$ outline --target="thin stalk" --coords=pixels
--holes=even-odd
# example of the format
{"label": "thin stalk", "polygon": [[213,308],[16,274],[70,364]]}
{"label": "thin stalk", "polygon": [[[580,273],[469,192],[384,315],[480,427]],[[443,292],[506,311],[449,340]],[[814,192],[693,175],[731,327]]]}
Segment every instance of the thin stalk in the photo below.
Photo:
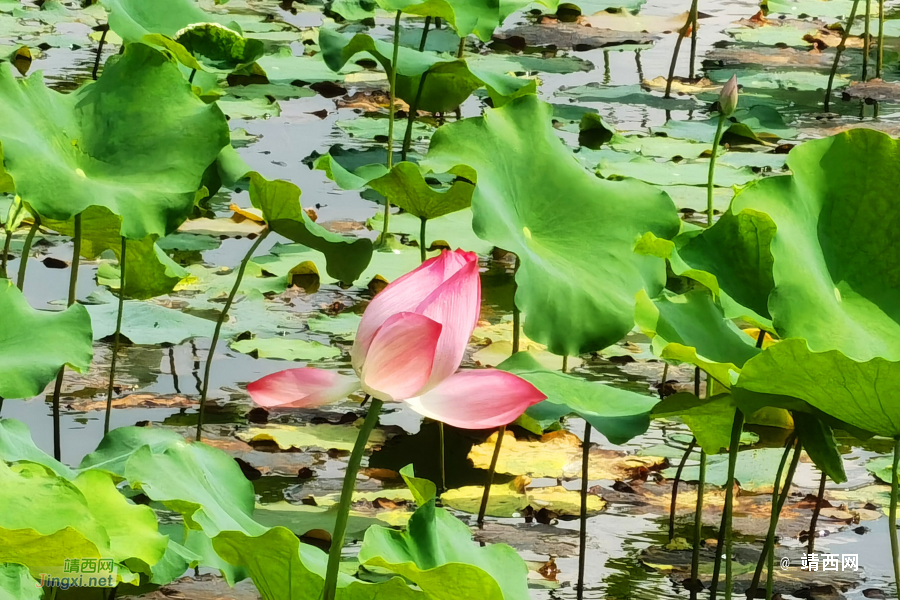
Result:
{"label": "thin stalk", "polygon": [[[393,53],[389,78],[389,114],[387,148],[387,156],[386,165],[389,172],[392,168],[393,164],[393,136],[395,116],[396,86],[396,66],[398,62],[399,50],[400,26],[402,11],[397,11],[395,18],[393,41]],[[389,224],[391,203],[389,199],[385,197],[385,204],[382,240],[386,242],[389,230]],[[411,109],[410,114],[414,114]]]}
{"label": "thin stalk", "polygon": [[664,98],[671,98],[671,87],[673,82],[676,65],[682,42],[692,24],[696,18],[698,7],[698,0],[692,0],[690,11],[684,27],[679,31],[679,35],[676,42],[670,66]]}
{"label": "thin stalk", "polygon": [[564,355],[562,358],[562,362],[561,371],[562,373],[566,373],[568,369],[568,355]]}
{"label": "thin stalk", "polygon": [[107,400],[104,430],[104,437],[109,431],[112,406],[112,401],[118,352],[120,343],[120,335],[123,315],[126,280],[126,261],[127,241],[124,235],[121,239],[121,251],[119,263],[120,277],[120,281],[116,327],[114,335],[109,379],[107,393]]}
{"label": "thin stalk", "polygon": [[582,600],[584,591],[584,583],[585,567],[587,551],[586,547],[587,537],[586,524],[587,526],[587,506],[589,483],[589,460],[591,441],[591,436],[592,426],[586,421],[582,447],[583,451],[582,460],[582,475],[579,542],[579,563],[577,592],[577,600]]}
{"label": "thin stalk", "polygon": [[835,57],[830,73],[825,95],[824,108],[825,112],[829,111],[834,78],[843,52],[846,46],[846,42],[849,37],[853,23],[855,19],[857,8],[860,0],[854,0],[850,13],[841,41],[836,50]]}
{"label": "thin stalk", "polygon": [[[414,123],[418,113],[418,108],[424,88],[427,72],[421,75],[417,92],[412,104],[410,105],[407,120],[407,126],[401,148],[401,160],[406,161],[411,144],[411,137]],[[431,17],[426,17],[419,47],[419,52],[424,52],[431,21]]]}
{"label": "thin stalk", "polygon": [[440,454],[441,485],[441,491],[445,491],[447,488],[446,482],[445,453],[445,440],[444,423],[439,421],[439,432]]}
{"label": "thin stalk", "polygon": [[420,259],[423,264],[427,258],[426,233],[426,227],[427,219],[423,217],[420,217],[420,238],[419,242],[420,250]]}
{"label": "thin stalk", "polygon": [[710,589],[710,600],[716,600],[719,578],[720,574],[722,550],[724,546],[724,537],[726,516],[727,516],[723,506],[723,509],[717,536],[716,554]]}
{"label": "thin stalk", "polygon": [[862,81],[866,82],[868,78],[868,67],[870,48],[870,38],[871,0],[866,0],[866,13],[864,21],[864,32],[863,41],[864,43],[862,69]]}
{"label": "thin stalk", "polygon": [[514,282],[513,305],[513,325],[512,348],[512,354],[519,352],[520,342],[521,316],[515,301],[515,297],[517,290],[517,284],[515,284],[515,277],[519,268],[520,262],[519,257],[516,256],[514,271]]}
{"label": "thin stalk", "polygon": [[40,217],[36,216],[35,215],[33,224],[26,237],[23,248],[20,260],[20,264],[17,279],[17,287],[22,291],[24,290],[24,286],[26,270],[28,259],[36,233],[40,226]]}
{"label": "thin stalk", "polygon": [[710,599],[715,600],[718,584],[718,580],[723,554],[726,558],[725,599],[730,600],[732,593],[731,587],[732,573],[731,565],[732,543],[731,528],[733,501],[733,493],[734,473],[736,465],[738,450],[743,423],[743,414],[736,409],[732,430],[729,449],[728,475],[726,481],[726,495],[719,535],[719,542],[717,546],[712,583],[710,589]]}
{"label": "thin stalk", "polygon": [[211,368],[222,326],[240,286],[246,268],[252,256],[269,233],[270,229],[266,228],[259,235],[241,262],[234,285],[218,318],[208,353],[201,393],[197,427],[196,432],[196,441],[201,441],[202,435],[202,428],[210,378]]}
{"label": "thin stalk", "polygon": [[892,557],[895,579],[895,584],[900,591],[900,544],[898,544],[897,521],[898,490],[900,490],[900,481],[898,481],[898,466],[900,466],[900,436],[895,438],[892,474],[891,495],[891,499],[889,515],[889,525]]}
{"label": "thin stalk", "polygon": [[677,468],[675,477],[673,481],[673,487],[670,508],[668,536],[669,542],[674,541],[675,527],[675,519],[677,503],[678,489],[680,483],[683,470],[690,455],[696,447],[696,438],[693,438],[681,459]]}
{"label": "thin stalk", "polygon": [[462,59],[464,54],[465,48],[466,37],[464,36],[460,38],[457,55],[457,59]]}
{"label": "thin stalk", "polygon": [[[794,449],[794,457],[799,462],[799,447],[795,448],[796,435],[792,434],[787,442],[778,468],[773,486],[772,503],[772,508],[770,512],[770,521],[762,552],[759,558],[753,578],[746,594],[748,598],[754,598],[760,582],[763,566],[768,564],[768,558],[774,557],[774,540],[780,513],[788,493],[796,467],[793,459],[783,488],[781,488],[782,477],[789,453]],[[772,576],[770,568],[767,579],[767,589]]]}
{"label": "thin stalk", "polygon": [[664,390],[668,375],[669,367],[669,363],[664,363],[664,367],[659,388],[658,388],[660,399],[662,399]]}
{"label": "thin stalk", "polygon": [[689,79],[693,81],[695,74],[695,67],[696,53],[698,38],[698,16],[697,11],[694,11],[691,29],[692,36],[691,41],[691,45],[689,69]]}
{"label": "thin stalk", "polygon": [[699,477],[696,504],[694,523],[694,529],[691,570],[691,588],[693,588],[699,580],[698,576],[699,572],[699,553],[701,541],[702,529],[702,516],[704,497],[704,492],[706,477],[706,469],[707,455],[701,448],[700,454]]}
{"label": "thin stalk", "polygon": [[824,497],[824,493],[827,480],[827,476],[825,472],[822,472],[817,497],[816,506],[815,506],[808,531],[809,536],[807,544],[807,554],[812,554],[814,550],[815,540],[815,533],[818,519]]}
{"label": "thin stalk", "polygon": [[22,210],[23,204],[19,203],[16,210],[11,219],[5,224],[6,236],[2,252],[2,256],[0,256],[0,278],[7,278],[7,265],[12,239],[13,231],[9,226],[17,221]]}
{"label": "thin stalk", "polygon": [[[879,0],[879,20],[878,39],[876,59],[876,67],[875,78],[882,78],[883,62],[884,32],[885,6],[885,0]],[[878,105],[876,103],[876,110]]]}
{"label": "thin stalk", "polygon": [[109,25],[107,24],[105,29],[103,29],[101,35],[96,53],[95,60],[92,72],[92,79],[97,80],[98,76],[98,72],[100,64],[103,47],[105,43],[106,37],[109,30]]}
{"label": "thin stalk", "polygon": [[335,527],[332,537],[328,560],[324,591],[324,600],[335,600],[337,584],[344,540],[346,533],[356,480],[369,437],[378,421],[384,403],[378,399],[372,399],[367,415],[358,435],[348,463],[343,484]]}
{"label": "thin stalk", "polygon": [[498,429],[497,435],[497,439],[491,461],[487,481],[484,490],[480,507],[477,519],[477,523],[479,528],[483,527],[485,514],[490,496],[491,486],[495,475],[496,467],[506,430],[506,426],[503,426]]}
{"label": "thin stalk", "polygon": [[194,80],[197,71],[196,69],[192,69],[192,71],[189,77],[189,83],[192,84]]}
{"label": "thin stalk", "polygon": [[[71,306],[75,303],[78,273],[80,262],[81,240],[81,213],[74,217],[73,252],[67,302],[67,306]],[[61,460],[60,402],[65,366],[59,370],[55,384],[52,401],[53,411],[53,420],[54,456],[57,460]]]}
{"label": "thin stalk", "polygon": [[714,194],[714,180],[716,161],[719,146],[722,136],[724,123],[727,117],[722,113],[720,113],[711,153],[708,175],[707,190],[707,227],[712,226],[713,222],[714,208],[713,202]]}

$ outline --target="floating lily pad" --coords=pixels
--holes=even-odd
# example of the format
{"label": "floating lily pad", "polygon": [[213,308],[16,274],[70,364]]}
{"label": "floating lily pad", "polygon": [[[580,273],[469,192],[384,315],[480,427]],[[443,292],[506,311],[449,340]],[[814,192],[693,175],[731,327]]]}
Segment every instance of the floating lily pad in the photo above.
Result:
{"label": "floating lily pad", "polygon": [[339,349],[315,341],[277,337],[275,338],[256,338],[234,341],[229,345],[232,349],[245,354],[250,354],[258,358],[272,358],[296,361],[310,361],[339,356],[341,353]]}
{"label": "floating lily pad", "polygon": [[[239,439],[250,442],[273,441],[283,450],[317,448],[325,450],[336,450],[351,451],[359,434],[359,428],[354,425],[337,425],[326,423],[320,424],[291,426],[272,424],[262,427],[253,427],[246,431],[236,434]],[[383,430],[375,429],[370,436],[366,446],[371,447],[378,446],[386,442],[387,436]]]}

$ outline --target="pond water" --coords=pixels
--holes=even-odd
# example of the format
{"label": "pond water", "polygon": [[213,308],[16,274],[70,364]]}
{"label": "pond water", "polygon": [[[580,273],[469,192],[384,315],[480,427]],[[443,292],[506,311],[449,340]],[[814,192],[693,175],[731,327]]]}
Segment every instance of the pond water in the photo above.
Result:
{"label": "pond water", "polygon": [[[676,39],[671,24],[680,22],[689,2],[647,0],[636,14],[646,21],[632,30],[632,43],[582,49],[530,46],[518,53],[500,40],[512,31],[538,30],[539,11],[521,11],[508,19],[491,44],[468,42],[468,53],[531,60],[527,69],[510,68],[538,78],[540,97],[563,108],[593,109],[619,131],[651,134],[672,121],[704,121],[718,91],[680,96],[673,109],[639,87],[646,81],[666,76]],[[837,93],[829,115],[821,107],[833,47],[819,55],[800,40],[793,45],[743,34],[754,30],[738,23],[760,10],[753,0],[701,2],[696,71],[720,84],[737,71],[745,87],[741,102],[774,107],[792,133],[780,142],[794,143],[860,124],[894,132],[900,103],[842,100]],[[342,84],[346,92],[329,99],[318,93],[271,103],[262,115],[246,119],[243,107],[230,120],[231,130],[247,132],[239,154],[264,177],[291,180],[303,190],[302,205],[316,210],[319,224],[374,239],[377,234],[364,225],[383,208],[363,193],[341,190],[319,170],[311,169],[309,157],[327,153],[334,145],[361,150],[384,147],[370,134],[387,123],[359,109],[338,107],[348,95],[386,89],[384,76],[350,78]],[[609,502],[604,511],[588,519],[587,599],[687,598],[690,594],[644,552],[667,542],[667,512],[664,503],[630,499],[612,479],[590,481]],[[186,432],[196,423],[196,408],[210,341],[207,336],[179,336],[176,326],[168,343],[127,345],[120,350],[117,381],[119,397],[143,393],[176,406],[117,408],[112,413],[112,428],[145,422]],[[785,583],[783,598],[893,597],[887,518],[853,523],[823,517],[819,525],[829,533],[816,542],[817,553],[859,554],[860,574],[811,573],[802,584]],[[512,543],[528,561],[545,562],[553,555],[560,570],[558,581],[534,581],[533,598],[576,598],[578,520],[559,518],[548,523],[517,517],[492,519],[484,539]],[[207,433],[214,440],[227,440],[250,426],[247,382],[301,363],[255,357],[230,349],[227,339],[218,348],[212,365]],[[103,434],[104,410],[83,410],[85,401],[104,399],[111,344],[107,338],[95,342],[94,366],[88,375],[67,375],[62,414],[62,460],[72,466],[93,450]],[[396,471],[411,462],[419,475],[439,480],[437,428],[400,404],[389,405],[380,422],[390,439],[369,458],[369,467]],[[663,366],[649,351],[649,340],[635,331],[615,349],[575,361],[571,374],[649,395],[657,394]],[[293,477],[270,464],[248,464],[268,474],[254,480],[261,505],[339,492],[347,453],[303,451],[289,458],[314,470],[315,479]],[[371,294],[363,286],[346,289],[324,285],[314,292],[293,288],[261,298],[239,297],[236,309],[291,312],[303,318],[324,312],[337,301],[345,313],[360,313]],[[49,84],[68,91],[90,78],[95,49],[86,24],[60,23],[55,31],[83,40],[83,47],[50,47],[37,56],[30,70],[43,70]],[[73,245],[65,238],[48,234],[31,258],[24,291],[35,308],[57,309],[65,297],[69,271],[40,264],[48,258],[70,261]],[[234,0],[214,9],[290,25],[297,41],[284,44],[298,54],[327,19],[319,5]],[[866,461],[891,449],[878,439],[865,447],[843,446],[849,481],[825,492],[833,506],[859,506],[885,496],[887,488],[865,470]],[[483,326],[508,326],[512,308],[513,264],[509,256],[482,251]],[[789,507],[818,488],[819,475],[805,457],[798,470],[775,556],[798,560],[805,546],[796,535],[809,518],[809,509]],[[181,264],[202,266],[212,279],[238,265],[253,240],[211,231],[207,250],[174,252]],[[688,428],[676,421],[656,420],[647,433],[620,447],[594,431],[593,442],[601,449],[652,455],[669,446],[668,462],[676,465]],[[483,484],[487,475],[468,461],[469,448],[486,440],[490,432],[466,433],[448,429],[447,483],[450,488]],[[28,423],[38,447],[52,453],[50,393],[24,401],[6,401],[2,414]],[[745,181],[782,172],[783,161],[772,145],[727,153],[725,172]],[[768,495],[745,489],[735,513],[739,547],[758,547],[769,513],[753,511]],[[210,336],[222,295],[191,288],[151,302],[208,319]],[[340,355],[308,363],[349,373],[349,341],[324,333],[281,329],[269,323],[265,335],[315,340],[341,349]],[[284,423],[337,422],[347,411],[362,414],[358,398],[321,409],[271,414],[269,419]],[[574,156],[607,174],[637,155],[623,148],[583,149]],[[673,154],[656,156],[646,180],[692,177],[684,167],[705,164],[706,158],[682,159]],[[669,186],[687,220],[706,202],[702,182]],[[89,304],[103,288],[96,283],[99,262],[82,261],[77,297]],[[209,217],[231,218],[230,204],[249,206],[248,194],[224,191],[211,200]],[[558,133],[574,151],[579,150],[577,119],[558,118]],[[858,78],[860,58],[850,50],[839,71],[838,87]],[[749,427],[760,436],[759,447],[780,448],[786,434],[774,428]],[[671,367],[667,378],[678,389],[691,390],[692,369]],[[389,40],[393,18],[380,12],[371,33]],[[462,106],[462,117],[479,116],[485,103],[474,96]],[[678,536],[690,537],[692,512],[685,509],[677,520]],[[260,258],[288,241],[272,234],[257,251]],[[888,38],[888,81],[896,76],[895,38]],[[706,537],[715,538],[720,507],[711,509]],[[689,43],[685,42],[676,74],[687,75]],[[573,417],[564,427],[580,437],[585,423]],[[728,182],[717,191],[717,206],[728,206]],[[379,490],[385,486],[376,479],[360,480],[360,489]],[[475,366],[481,344],[473,344],[464,366]],[[412,146],[423,155],[429,142],[424,135]],[[531,486],[554,486],[557,480],[537,478]],[[560,482],[568,489],[580,490],[579,478]],[[648,486],[663,478],[658,469],[650,470]],[[254,458],[277,454],[262,444]],[[420,28],[422,19],[407,18],[404,27]],[[459,517],[474,526],[475,516],[458,510]],[[445,228],[459,239],[468,239],[451,224]],[[25,229],[16,234],[13,249],[20,248]],[[758,469],[773,473],[768,461],[759,460]],[[103,54],[116,53],[119,46],[110,43]],[[509,482],[513,475],[497,475],[497,483]],[[10,261],[10,272],[18,271],[19,258]],[[362,31],[365,26],[348,24],[347,31]],[[166,330],[166,322],[146,326]]]}

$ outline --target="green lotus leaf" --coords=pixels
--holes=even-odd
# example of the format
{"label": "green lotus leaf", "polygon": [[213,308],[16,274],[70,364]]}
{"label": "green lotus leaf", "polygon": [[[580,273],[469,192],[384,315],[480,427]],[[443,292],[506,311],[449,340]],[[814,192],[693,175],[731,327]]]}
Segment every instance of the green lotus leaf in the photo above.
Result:
{"label": "green lotus leaf", "polygon": [[[728,128],[723,132],[722,144],[758,143],[769,142],[793,138],[797,135],[797,131],[787,126],[781,114],[774,108],[762,105],[739,109],[729,119]],[[692,140],[709,144],[713,143],[718,122],[718,115],[707,120],[699,121],[669,121],[664,126],[651,130],[656,134],[664,134],[670,137]]]}
{"label": "green lotus leaf", "polygon": [[158,51],[141,44],[129,44],[122,56],[110,60],[98,81],[90,83],[67,95],[46,88],[39,72],[26,79],[15,79],[8,68],[0,67],[0,108],[20,118],[3,120],[0,126],[5,171],[13,178],[18,196],[43,218],[66,221],[93,205],[104,206],[122,218],[121,235],[139,241],[152,235],[163,236],[173,231],[191,213],[202,175],[229,140],[228,127],[223,114],[215,105],[206,105],[191,92],[176,63]]}
{"label": "green lotus leaf", "polygon": [[653,410],[654,417],[680,417],[690,429],[703,451],[710,455],[719,454],[729,446],[736,408],[734,398],[728,393],[702,398],[686,393],[678,393],[663,399]]}
{"label": "green lotus leaf", "polygon": [[[210,337],[214,328],[212,321],[153,303],[134,301],[125,301],[123,309],[123,320],[120,332],[133,343],[141,345],[162,344],[179,344],[191,338]],[[109,302],[86,306],[93,324],[93,336],[95,340],[101,340],[115,333],[118,308],[116,300],[110,293],[103,297]]]}
{"label": "green lotus leaf", "polygon": [[733,374],[737,374],[745,363],[760,352],[755,346],[752,338],[741,331],[730,319],[726,318],[721,307],[714,299],[708,288],[698,287],[686,293],[677,295],[667,291],[652,301],[642,289],[638,294],[636,300],[635,322],[645,335],[651,338],[651,350],[660,358],[698,366],[726,388],[731,388]]}
{"label": "green lotus leaf", "polygon": [[[597,168],[598,175],[607,178],[632,177],[658,186],[687,185],[706,185],[708,178],[709,162],[692,162],[681,164],[670,162],[660,162],[651,158],[636,157],[629,161],[616,161],[602,160]],[[749,167],[737,168],[722,164],[717,166],[714,183],[718,187],[730,187],[744,185],[758,177]]]}
{"label": "green lotus leaf", "polygon": [[241,339],[230,343],[229,347],[234,350],[246,354],[250,354],[257,358],[268,358],[298,361],[312,361],[340,356],[341,352],[338,348],[313,340],[297,339],[281,337],[265,338],[255,337],[251,339]]}
{"label": "green lotus leaf", "polygon": [[30,574],[27,567],[20,564],[15,564],[8,563],[4,564],[0,564],[0,600],[40,600],[43,595],[43,590],[36,584],[38,583]]}
{"label": "green lotus leaf", "polygon": [[737,384],[737,388],[757,393],[799,399],[829,415],[860,429],[891,437],[900,435],[900,408],[894,400],[893,386],[900,384],[900,362],[894,362],[878,357],[865,361],[856,361],[836,350],[815,352],[810,349],[806,340],[794,338],[777,343],[746,363]]}
{"label": "green lotus leaf", "polygon": [[831,427],[827,423],[813,415],[796,412],[793,415],[795,425],[801,445],[819,469],[823,472],[833,481],[839,484],[847,481],[847,476],[844,467],[842,457],[840,453]]}
{"label": "green lotus leaf", "polygon": [[348,284],[356,280],[366,268],[371,260],[373,248],[371,241],[363,238],[349,238],[329,231],[312,221],[300,205],[300,189],[290,182],[279,180],[271,181],[267,180],[257,173],[250,172],[250,195],[253,206],[261,210],[266,221],[273,231],[293,241],[319,251],[325,256],[327,274],[339,281]]}
{"label": "green lotus leaf", "polygon": [[4,318],[4,325],[0,330],[0,398],[29,398],[41,393],[48,384],[55,379],[59,369],[66,365],[78,372],[85,372],[90,366],[93,354],[90,317],[84,307],[76,304],[61,312],[43,312],[32,309],[23,295],[11,281],[0,279],[0,313]]}
{"label": "green lotus leaf", "polygon": [[474,33],[484,42],[490,41],[494,30],[501,24],[500,7],[500,0],[376,0],[379,7],[390,12],[400,11],[406,14],[436,17],[441,18],[452,26],[460,36],[467,36]]}
{"label": "green lotus leaf", "polygon": [[[225,531],[213,538],[213,546],[221,557],[232,564],[246,566],[254,583],[262,596],[263,600],[292,600],[302,597],[317,598],[322,596],[328,556],[319,549],[301,542],[293,532],[283,527],[275,527],[254,538],[238,531]],[[380,583],[369,583],[355,579],[341,572],[338,577],[336,600],[427,600],[430,596],[408,586],[399,576]]]}
{"label": "green lotus leaf", "polygon": [[514,549],[504,544],[493,544],[480,548],[474,544],[470,528],[445,509],[436,507],[436,489],[430,481],[415,478],[410,467],[405,467],[401,472],[417,499],[418,508],[410,520],[406,531],[398,531],[379,526],[371,527],[366,533],[359,557],[361,564],[386,569],[413,582],[430,597],[439,600],[452,600],[477,597],[487,600],[518,600],[528,597],[528,567]]}
{"label": "green lotus leaf", "polygon": [[529,382],[547,396],[546,400],[527,412],[540,415],[541,405],[552,405],[560,411],[556,418],[569,414],[576,414],[586,420],[613,444],[622,444],[647,431],[650,412],[659,400],[655,398],[616,388],[612,386],[588,381],[556,371],[546,370],[529,352],[517,352],[497,367],[513,373]]}
{"label": "green lotus leaf", "polygon": [[504,107],[486,111],[484,116],[445,125],[434,136],[425,166],[442,173],[466,164],[478,174],[473,198],[474,230],[484,240],[517,254],[521,263],[517,273],[516,305],[526,314],[525,333],[530,339],[547,344],[552,353],[573,356],[604,348],[620,340],[634,325],[634,297],[644,287],[654,297],[665,284],[665,263],[660,259],[634,254],[634,245],[646,231],[667,239],[678,233],[680,223],[670,198],[646,184],[634,180],[616,181],[601,180],[584,170],[560,141],[551,125],[552,106],[530,96],[515,99]]}
{"label": "green lotus leaf", "polygon": [[[735,472],[735,478],[743,491],[760,493],[771,492],[779,463],[783,454],[783,448],[758,448],[739,452]],[[707,461],[706,481],[707,485],[724,486],[728,479],[728,452],[714,456],[710,456]],[[682,481],[697,481],[699,477],[699,467],[695,465],[688,465],[682,472]],[[673,478],[677,467],[673,466],[662,471],[662,475],[667,478]],[[787,475],[783,472],[782,479]]]}
{"label": "green lotus leaf", "polygon": [[456,179],[446,191],[439,191],[430,186],[417,165],[409,162],[395,164],[390,173],[369,182],[369,187],[380,193],[394,205],[421,219],[433,219],[452,213],[470,206],[474,185],[465,179]]}
{"label": "green lotus leaf", "polygon": [[109,27],[126,42],[140,42],[147,34],[160,34],[173,38],[184,28],[194,24],[216,22],[217,16],[203,10],[195,0],[159,0],[152,2],[145,2],[141,0],[99,0],[109,12]]}
{"label": "green lotus leaf", "polygon": [[[501,106],[511,99],[523,95],[534,94],[537,84],[532,80],[519,78],[472,66],[464,60],[429,52],[419,52],[410,48],[400,47],[398,55],[396,84],[397,96],[410,104],[415,100],[423,74],[427,74],[418,109],[430,112],[444,112],[456,108],[478,88],[485,86],[495,106]],[[325,63],[335,72],[340,71],[360,53],[367,53],[377,61],[389,76],[394,69],[392,64],[393,46],[388,42],[377,40],[366,34],[357,34],[351,38],[330,29],[322,28],[319,33],[319,42]]]}
{"label": "green lotus leaf", "polygon": [[0,421],[0,461],[5,461],[11,463],[21,461],[28,461],[43,465],[51,470],[61,477],[68,479],[74,478],[75,474],[70,468],[46,454],[35,445],[28,427],[25,423],[14,419],[7,418]]}
{"label": "green lotus leaf", "polygon": [[201,443],[189,443],[176,433],[167,430],[136,427],[127,427],[114,430],[105,437],[95,452],[85,457],[80,470],[98,469],[112,473],[126,480],[134,489],[139,489],[152,500],[163,503],[166,507],[183,515],[187,527],[201,529],[209,536],[215,536],[221,531],[242,531],[257,535],[265,529],[252,519],[255,498],[252,484],[247,480],[234,460],[224,452]]}
{"label": "green lotus leaf", "polygon": [[218,23],[198,23],[187,26],[176,34],[174,41],[181,45],[204,66],[213,71],[228,72],[239,70],[253,64],[257,60],[263,56],[265,48],[263,42],[255,39],[245,39],[241,34]]}
{"label": "green lotus leaf", "polygon": [[[124,292],[126,297],[136,299],[146,299],[170,293],[182,278],[187,276],[188,272],[166,255],[154,242],[155,236],[151,235],[141,240],[128,240],[126,244],[125,275],[126,286]],[[91,206],[81,213],[82,240],[81,245],[81,256],[89,260],[96,260],[106,251],[112,251],[121,261],[121,232],[123,219],[112,212],[106,206]],[[62,221],[43,219],[41,225],[68,236],[75,235],[74,220]],[[116,268],[115,273],[116,287],[120,287],[119,280],[120,273]]]}

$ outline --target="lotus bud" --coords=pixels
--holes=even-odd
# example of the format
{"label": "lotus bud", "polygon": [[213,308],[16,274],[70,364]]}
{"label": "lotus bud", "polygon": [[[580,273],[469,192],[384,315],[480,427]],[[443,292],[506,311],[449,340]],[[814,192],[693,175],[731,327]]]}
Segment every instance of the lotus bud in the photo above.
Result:
{"label": "lotus bud", "polygon": [[733,75],[731,79],[724,86],[720,93],[718,101],[720,111],[723,116],[730,117],[736,110],[738,102],[738,87],[736,75]]}

